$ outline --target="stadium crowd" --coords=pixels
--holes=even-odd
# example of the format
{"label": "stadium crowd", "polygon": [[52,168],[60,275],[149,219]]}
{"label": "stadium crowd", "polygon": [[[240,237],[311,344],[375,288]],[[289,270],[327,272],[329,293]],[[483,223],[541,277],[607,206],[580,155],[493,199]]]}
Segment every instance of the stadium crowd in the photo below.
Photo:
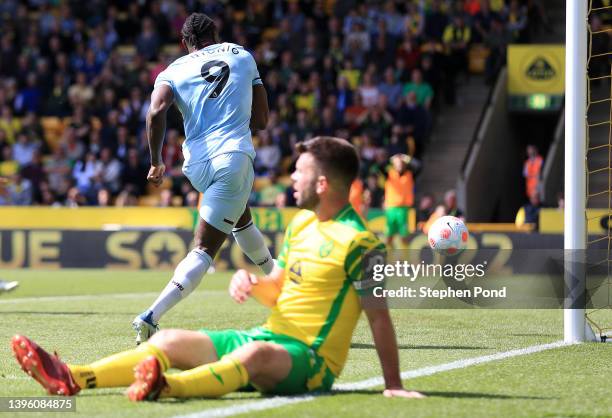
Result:
{"label": "stadium crowd", "polygon": [[176,108],[170,112],[163,158],[169,174],[162,192],[147,188],[148,153],[144,125],[154,79],[173,60],[184,53],[179,46],[181,26],[190,12],[200,11],[214,18],[223,40],[244,45],[255,57],[269,97],[270,113],[268,128],[253,134],[257,150],[255,165],[257,177],[251,204],[293,206],[293,195],[285,178],[293,161],[294,144],[317,135],[332,135],[350,139],[362,156],[361,190],[364,207],[382,207],[385,199],[384,186],[391,155],[411,155],[409,170],[417,170],[438,108],[458,103],[457,84],[467,79],[470,45],[484,45],[489,52],[484,70],[489,82],[503,64],[508,42],[523,42],[529,35],[528,18],[538,1],[468,0],[361,1],[341,0],[282,1],[278,0],[220,1],[212,0],[88,1],[3,0],[0,5],[0,177],[11,177],[8,195],[0,196],[0,204],[27,205],[197,205],[197,194],[181,174],[182,119]]}

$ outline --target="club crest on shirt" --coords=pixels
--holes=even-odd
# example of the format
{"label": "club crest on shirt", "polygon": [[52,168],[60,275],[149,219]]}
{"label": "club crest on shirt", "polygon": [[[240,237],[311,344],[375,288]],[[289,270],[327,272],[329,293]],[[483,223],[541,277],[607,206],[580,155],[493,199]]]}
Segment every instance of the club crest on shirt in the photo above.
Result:
{"label": "club crest on shirt", "polygon": [[330,238],[330,240],[322,244],[319,249],[319,256],[322,258],[329,256],[332,251],[334,247],[334,242]]}
{"label": "club crest on shirt", "polygon": [[291,281],[299,285],[302,281],[302,270],[301,261],[295,261],[290,267],[288,276]]}

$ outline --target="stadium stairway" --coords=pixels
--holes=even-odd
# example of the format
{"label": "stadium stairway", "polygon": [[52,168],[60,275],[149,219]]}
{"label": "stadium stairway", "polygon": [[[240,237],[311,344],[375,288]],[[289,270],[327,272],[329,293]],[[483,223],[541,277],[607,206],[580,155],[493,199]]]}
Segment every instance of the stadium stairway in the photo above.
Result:
{"label": "stadium stairway", "polygon": [[436,121],[432,129],[430,141],[423,155],[423,170],[416,181],[417,197],[422,196],[425,192],[434,194],[436,201],[440,202],[445,191],[455,188],[464,159],[477,126],[490,89],[485,83],[483,75],[471,75],[469,82],[459,86],[457,93],[458,103],[454,106],[442,106],[436,117]]}

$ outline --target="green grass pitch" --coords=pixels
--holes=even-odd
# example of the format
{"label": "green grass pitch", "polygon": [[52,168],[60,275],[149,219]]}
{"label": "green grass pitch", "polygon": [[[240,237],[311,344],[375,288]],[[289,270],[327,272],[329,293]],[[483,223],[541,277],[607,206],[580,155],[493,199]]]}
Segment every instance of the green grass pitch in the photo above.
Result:
{"label": "green grass pitch", "polygon": [[[247,414],[256,417],[309,417],[316,416],[357,417],[612,417],[609,380],[612,367],[612,348],[611,344],[590,343],[559,348],[440,373],[405,381],[406,387],[424,392],[429,398],[422,400],[387,399],[380,395],[381,387],[320,397],[315,400]],[[21,281],[19,289],[0,298],[0,396],[44,396],[40,386],[20,370],[10,351],[9,340],[14,333],[22,333],[32,338],[50,351],[56,350],[66,362],[85,363],[134,346],[134,336],[130,324],[133,317],[148,306],[167,282],[169,272],[132,272],[95,270],[15,271],[0,270],[0,278]],[[555,310],[393,310],[393,316],[400,346],[402,371],[562,340],[562,311]],[[245,328],[261,324],[266,317],[266,309],[251,301],[241,307],[232,302],[226,292],[229,274],[215,274],[206,277],[202,286],[163,319],[161,327],[202,328]],[[169,417],[236,405],[262,398],[259,394],[236,393],[217,400],[199,399],[136,404],[130,403],[120,389],[84,390],[77,398],[77,413],[67,416],[106,417]],[[379,364],[366,322],[362,317],[354,336],[351,352],[340,383],[354,382],[381,375]],[[57,415],[45,412],[38,415],[46,417]],[[20,417],[34,416],[23,412]]]}

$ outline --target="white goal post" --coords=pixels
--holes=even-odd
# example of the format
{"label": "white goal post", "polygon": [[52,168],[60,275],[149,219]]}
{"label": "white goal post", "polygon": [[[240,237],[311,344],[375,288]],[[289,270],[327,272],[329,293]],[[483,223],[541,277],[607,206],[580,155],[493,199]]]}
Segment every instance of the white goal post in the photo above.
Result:
{"label": "white goal post", "polygon": [[[587,19],[589,0],[566,0],[565,117],[565,183],[564,242],[566,289],[574,296],[581,294],[585,291],[585,253],[587,241],[586,202],[587,167],[586,162],[587,108]],[[584,307],[564,310],[564,341],[569,342],[579,342],[592,338],[592,332],[586,320],[586,313]]]}

